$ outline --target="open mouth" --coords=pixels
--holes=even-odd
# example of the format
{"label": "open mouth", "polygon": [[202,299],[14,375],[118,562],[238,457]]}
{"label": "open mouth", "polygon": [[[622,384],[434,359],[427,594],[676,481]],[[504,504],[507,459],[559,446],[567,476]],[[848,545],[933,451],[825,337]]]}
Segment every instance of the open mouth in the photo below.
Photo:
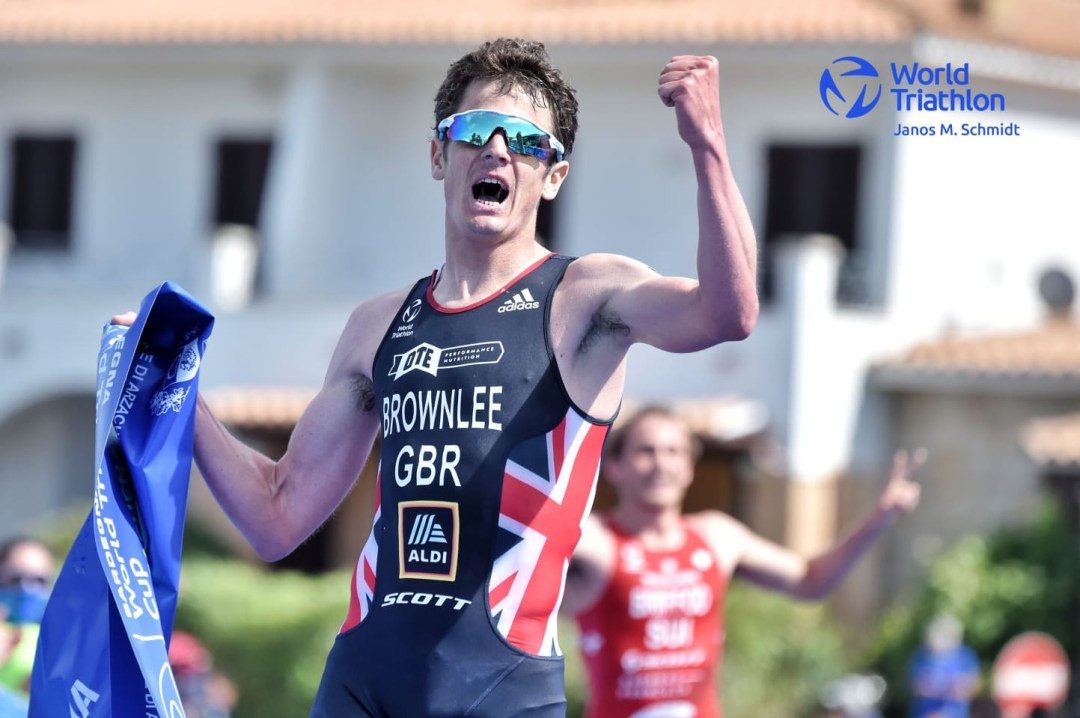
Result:
{"label": "open mouth", "polygon": [[497,204],[501,204],[509,196],[509,189],[501,182],[495,179],[489,178],[485,178],[473,185],[472,190],[474,198],[479,201]]}

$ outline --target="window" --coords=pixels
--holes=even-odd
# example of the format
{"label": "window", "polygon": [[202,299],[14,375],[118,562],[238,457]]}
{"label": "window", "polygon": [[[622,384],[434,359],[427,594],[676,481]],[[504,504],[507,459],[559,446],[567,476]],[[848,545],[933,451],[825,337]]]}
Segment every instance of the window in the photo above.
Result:
{"label": "window", "polygon": [[40,250],[67,250],[70,246],[70,240],[76,149],[76,140],[70,136],[40,136],[20,135],[13,139],[11,145],[11,176],[8,214],[16,248]]}
{"label": "window", "polygon": [[217,167],[216,200],[213,222],[217,226],[231,224],[241,225],[254,228],[258,227],[265,185],[272,149],[271,139],[228,139],[220,141],[217,146]]}
{"label": "window", "polygon": [[836,237],[847,251],[841,270],[837,299],[843,302],[859,302],[864,299],[859,265],[860,257],[857,233],[859,174],[862,150],[858,145],[773,145],[768,148],[768,177],[764,256],[761,263],[763,296],[766,301],[773,299],[775,275],[773,251],[778,241],[786,235],[816,233],[830,234]]}

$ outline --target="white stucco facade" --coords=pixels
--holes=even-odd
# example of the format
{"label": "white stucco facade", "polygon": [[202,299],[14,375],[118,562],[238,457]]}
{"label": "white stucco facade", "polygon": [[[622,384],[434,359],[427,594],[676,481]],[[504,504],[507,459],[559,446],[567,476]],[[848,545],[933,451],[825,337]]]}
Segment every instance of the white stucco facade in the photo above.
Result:
{"label": "white stucco facade", "polygon": [[[360,299],[408,284],[438,266],[442,257],[442,195],[429,170],[433,96],[448,63],[467,47],[0,47],[0,169],[10,166],[10,139],[21,133],[67,133],[78,139],[70,251],[10,255],[0,288],[0,521],[27,526],[36,513],[86,497],[40,487],[89,487],[92,427],[67,419],[73,400],[92,395],[99,329],[111,314],[130,308],[162,280],[175,281],[216,311],[210,278],[215,141],[228,137],[273,137],[274,145],[261,219],[261,293],[249,308],[219,315],[202,377],[203,385],[318,385],[347,314]],[[765,406],[781,453],[779,470],[795,481],[816,482],[847,472],[880,472],[895,440],[864,392],[869,362],[944,331],[1004,329],[1038,323],[1043,311],[1034,288],[1040,271],[1053,264],[1080,278],[1076,201],[1080,180],[1080,92],[1072,84],[1080,69],[1055,62],[1055,77],[1033,80],[972,73],[972,84],[1008,97],[1007,120],[1023,127],[1020,137],[895,137],[896,124],[923,121],[882,104],[869,117],[848,121],[826,112],[817,93],[821,71],[840,55],[860,54],[881,68],[919,58],[917,46],[847,45],[552,47],[552,56],[578,90],[582,119],[569,180],[557,203],[557,249],[568,254],[615,252],[631,255],[667,274],[695,274],[695,178],[688,150],[677,135],[673,113],[656,99],[656,76],[668,57],[686,51],[715,53],[721,61],[721,95],[731,163],[755,223],[763,232],[769,143],[855,143],[862,149],[857,223],[869,303],[859,309],[835,304],[835,280],[842,257],[828,239],[810,239],[779,251],[777,294],[747,341],[681,357],[643,347],[632,350],[627,394],[648,400],[738,393]],[[0,199],[10,195],[11,172],[1,171]],[[54,451],[78,457],[43,459]]]}

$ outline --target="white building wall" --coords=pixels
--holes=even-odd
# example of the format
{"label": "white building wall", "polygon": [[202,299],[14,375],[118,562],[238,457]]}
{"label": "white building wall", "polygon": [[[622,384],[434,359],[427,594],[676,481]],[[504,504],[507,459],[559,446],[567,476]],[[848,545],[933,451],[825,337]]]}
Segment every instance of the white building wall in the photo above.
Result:
{"label": "white building wall", "polygon": [[[984,92],[1001,92],[1006,96],[1007,110],[999,119],[1021,125],[1020,137],[897,137],[896,175],[892,304],[909,330],[933,334],[952,329],[991,331],[1027,327],[1040,322],[1045,315],[1037,290],[1038,275],[1052,264],[1062,267],[1080,282],[1080,246],[1075,208],[1080,179],[1080,94],[1045,88],[1035,89],[975,78],[971,83]],[[990,117],[956,112],[954,123],[987,121]],[[906,124],[927,122],[908,113],[903,119]]]}
{"label": "white building wall", "polygon": [[[101,323],[167,278],[177,282],[214,308],[210,295],[210,245],[215,141],[223,136],[273,134],[276,140],[264,212],[263,242],[269,293],[244,312],[219,315],[203,376],[204,384],[318,384],[349,310],[360,299],[410,283],[441,263],[443,187],[429,178],[433,95],[449,62],[467,48],[330,48],[1,50],[0,61],[0,167],[8,167],[8,138],[20,131],[73,131],[79,139],[72,253],[10,258],[0,301],[0,421],[55,393],[90,390]],[[1076,242],[1075,192],[1080,164],[1080,94],[987,80],[1010,97],[1010,118],[1024,127],[1021,138],[893,138],[897,117],[883,106],[862,121],[835,118],[820,105],[817,82],[824,67],[843,54],[860,53],[880,67],[910,58],[910,48],[828,47],[551,47],[554,59],[578,89],[582,124],[557,216],[561,250],[573,254],[606,250],[636,257],[666,274],[695,274],[696,185],[689,151],[677,135],[674,113],[658,101],[655,82],[663,64],[677,52],[712,52],[720,58],[722,103],[731,164],[760,235],[764,230],[767,145],[772,142],[855,142],[864,147],[859,226],[877,306],[861,311],[834,308],[830,293],[794,297],[790,306],[765,306],[756,332],[747,341],[680,357],[641,347],[632,350],[627,394],[647,400],[738,392],[767,405],[775,435],[786,448],[785,469],[798,480],[815,481],[848,467],[856,434],[878,435],[859,425],[865,367],[871,359],[952,326],[1019,326],[1039,318],[1033,283],[1041,267],[1056,261],[1080,278],[1080,243]],[[815,301],[815,324],[796,333],[789,308]],[[32,450],[0,436],[0,457]],[[8,195],[8,173],[0,171],[0,198]],[[8,460],[0,458],[0,486],[8,479]],[[859,447],[867,463],[882,452]]]}

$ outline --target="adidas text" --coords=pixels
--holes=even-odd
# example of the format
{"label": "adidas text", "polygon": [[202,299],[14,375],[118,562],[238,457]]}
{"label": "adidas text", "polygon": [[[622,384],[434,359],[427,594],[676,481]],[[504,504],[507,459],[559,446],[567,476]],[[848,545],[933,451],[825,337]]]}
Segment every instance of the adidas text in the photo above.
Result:
{"label": "adidas text", "polygon": [[539,302],[535,301],[529,289],[527,288],[514,295],[500,306],[497,311],[501,313],[539,308]]}

